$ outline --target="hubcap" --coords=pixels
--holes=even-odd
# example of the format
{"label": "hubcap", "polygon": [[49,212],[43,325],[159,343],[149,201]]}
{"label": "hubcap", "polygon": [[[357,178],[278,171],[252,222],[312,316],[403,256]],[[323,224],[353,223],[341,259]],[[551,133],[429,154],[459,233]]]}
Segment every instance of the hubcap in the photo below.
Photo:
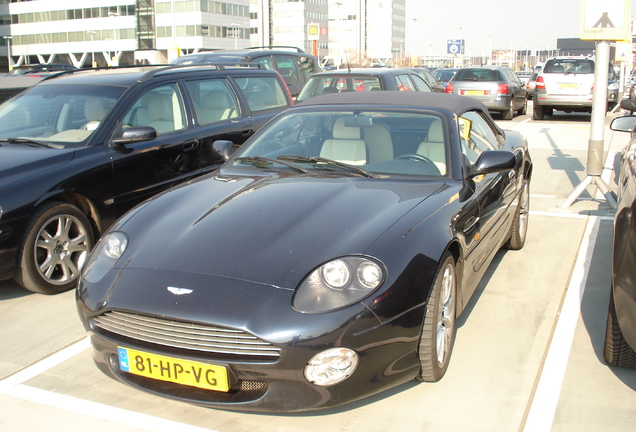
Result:
{"label": "hubcap", "polygon": [[59,285],[67,283],[77,278],[88,254],[89,247],[85,228],[79,220],[73,216],[67,215],[57,215],[47,221],[37,234],[34,250],[34,257],[36,266],[41,276],[49,283]]}
{"label": "hubcap", "polygon": [[455,300],[454,296],[455,288],[455,277],[450,263],[444,270],[440,287],[440,292],[438,309],[436,343],[437,351],[437,360],[440,366],[444,365],[449,355],[453,338],[455,321]]}

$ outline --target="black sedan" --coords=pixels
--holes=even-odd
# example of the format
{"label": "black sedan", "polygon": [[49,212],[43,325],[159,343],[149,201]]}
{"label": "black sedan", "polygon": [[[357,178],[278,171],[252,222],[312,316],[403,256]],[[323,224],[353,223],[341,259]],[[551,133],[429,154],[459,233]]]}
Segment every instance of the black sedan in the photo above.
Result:
{"label": "black sedan", "polygon": [[48,78],[0,105],[0,280],[13,278],[19,285],[33,292],[52,294],[75,288],[82,267],[96,239],[120,216],[150,196],[215,169],[224,162],[212,148],[212,142],[218,139],[232,139],[238,146],[269,120],[292,104],[286,85],[276,71],[208,65],[196,66],[154,66],[70,71],[66,74]]}
{"label": "black sedan", "polygon": [[[618,366],[636,368],[636,268],[634,264],[636,260],[636,228],[634,224],[634,215],[636,211],[636,137],[634,133],[634,127],[636,123],[636,116],[631,115],[615,118],[610,126],[614,130],[632,132],[632,139],[623,151],[621,161],[618,185],[618,208],[615,216],[612,267],[612,278],[604,350],[604,357],[607,363],[614,366]],[[636,101],[630,100],[624,100],[620,103],[622,108],[632,111],[636,111]]]}
{"label": "black sedan", "polygon": [[526,237],[532,164],[524,136],[497,128],[484,105],[467,97],[421,92],[362,92],[318,97],[283,112],[230,157],[232,142],[216,141],[215,149],[229,159],[217,171],[148,200],[117,221],[99,242],[84,269],[77,291],[79,316],[90,337],[97,366],[110,377],[149,392],[205,406],[250,411],[297,411],[331,407],[359,399],[412,380],[438,381],[448,368],[455,337],[456,322],[499,248],[521,249]]}

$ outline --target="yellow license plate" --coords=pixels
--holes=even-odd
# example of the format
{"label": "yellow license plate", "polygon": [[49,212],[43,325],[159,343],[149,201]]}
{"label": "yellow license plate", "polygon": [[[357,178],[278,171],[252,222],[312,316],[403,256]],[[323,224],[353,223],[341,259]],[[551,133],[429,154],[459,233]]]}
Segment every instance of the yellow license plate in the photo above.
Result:
{"label": "yellow license plate", "polygon": [[119,365],[121,370],[133,374],[157,380],[166,381],[204,389],[227,392],[229,388],[228,373],[226,367],[156,355],[118,346]]}
{"label": "yellow license plate", "polygon": [[579,88],[579,84],[577,83],[560,83],[560,88],[562,89],[569,88],[573,89],[577,89]]}
{"label": "yellow license plate", "polygon": [[486,91],[482,90],[465,90],[464,93],[466,95],[485,95],[486,93]]}

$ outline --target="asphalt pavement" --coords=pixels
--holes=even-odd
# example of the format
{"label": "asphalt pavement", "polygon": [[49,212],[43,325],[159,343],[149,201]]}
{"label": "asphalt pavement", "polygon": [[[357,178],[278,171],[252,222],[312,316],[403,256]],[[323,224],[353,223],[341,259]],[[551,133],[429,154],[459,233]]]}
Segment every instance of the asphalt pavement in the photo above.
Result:
{"label": "asphalt pavement", "polygon": [[[453,356],[446,376],[438,383],[409,383],[367,399],[332,410],[286,415],[247,414],[198,407],[147,394],[106,378],[95,368],[75,308],[73,292],[50,296],[27,293],[8,280],[0,283],[0,431],[211,431],[220,432],[301,431],[374,432],[404,430],[413,431],[517,431],[540,432],[633,431],[636,424],[636,371],[607,367],[602,356],[611,270],[611,248],[614,211],[593,186],[585,190],[570,208],[561,207],[567,196],[585,179],[590,115],[560,113],[539,123],[527,115],[499,123],[502,127],[517,130],[527,137],[535,166],[531,186],[531,210],[527,243],[521,251],[500,251],[460,319]],[[607,127],[604,135],[607,160],[603,178],[615,192],[615,179],[619,152],[629,139],[628,134],[611,132]],[[616,115],[608,114],[607,123]]]}

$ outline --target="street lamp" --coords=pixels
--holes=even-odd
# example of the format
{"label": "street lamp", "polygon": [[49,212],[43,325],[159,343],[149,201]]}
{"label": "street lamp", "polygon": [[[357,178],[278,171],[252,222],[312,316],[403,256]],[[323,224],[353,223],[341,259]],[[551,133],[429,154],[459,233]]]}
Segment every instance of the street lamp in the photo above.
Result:
{"label": "street lamp", "polygon": [[230,26],[232,26],[233,30],[234,42],[234,48],[235,50],[239,47],[237,45],[238,39],[238,28],[240,28],[240,24],[236,23],[231,23]]}
{"label": "street lamp", "polygon": [[[114,53],[112,57],[109,61],[109,66],[119,66],[119,60],[117,54],[117,50],[116,43],[114,43],[113,46],[113,51]],[[115,28],[115,24],[113,21],[113,40],[114,42],[118,40],[117,33],[117,29]],[[120,14],[116,12],[112,12],[108,11],[108,16],[114,19],[115,17],[120,15]],[[114,61],[117,60],[116,62]]]}
{"label": "street lamp", "polygon": [[13,69],[11,55],[11,43],[12,37],[10,36],[3,36],[7,44],[7,50],[8,64],[8,68],[9,72]]}
{"label": "street lamp", "polygon": [[90,30],[86,32],[91,35],[91,48],[92,62],[91,64],[94,69],[96,67],[94,53],[94,43],[93,45],[94,39],[94,35],[96,32],[97,31]]}

